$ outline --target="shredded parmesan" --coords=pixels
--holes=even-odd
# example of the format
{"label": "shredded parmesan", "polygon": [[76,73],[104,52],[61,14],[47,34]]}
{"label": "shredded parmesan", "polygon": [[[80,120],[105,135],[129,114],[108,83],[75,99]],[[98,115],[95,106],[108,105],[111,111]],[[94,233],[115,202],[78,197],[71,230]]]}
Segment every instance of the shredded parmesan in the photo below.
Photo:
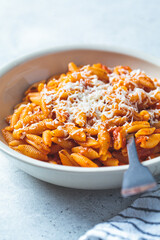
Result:
{"label": "shredded parmesan", "polygon": [[[74,122],[76,115],[81,112],[85,113],[87,118],[87,124],[96,126],[101,123],[101,118],[103,114],[107,119],[117,118],[115,117],[120,116],[127,116],[130,122],[134,119],[135,115],[139,113],[143,110],[147,110],[150,115],[150,120],[152,124],[157,121],[155,115],[158,111],[153,107],[159,100],[155,97],[156,93],[160,92],[160,81],[156,79],[155,86],[155,90],[149,90],[142,86],[137,83],[140,77],[146,78],[146,74],[138,69],[131,71],[125,70],[120,74],[115,73],[114,71],[110,74],[108,74],[108,83],[104,82],[101,78],[96,75],[92,75],[88,69],[90,65],[87,65],[80,69],[79,72],[74,72],[71,74],[75,81],[66,81],[58,83],[61,86],[56,89],[48,90],[46,86],[44,88],[41,93],[44,99],[47,106],[51,111],[52,113],[59,114],[67,114],[67,122]],[[81,78],[79,79],[79,74],[81,74]],[[65,78],[67,79],[67,75]]]}

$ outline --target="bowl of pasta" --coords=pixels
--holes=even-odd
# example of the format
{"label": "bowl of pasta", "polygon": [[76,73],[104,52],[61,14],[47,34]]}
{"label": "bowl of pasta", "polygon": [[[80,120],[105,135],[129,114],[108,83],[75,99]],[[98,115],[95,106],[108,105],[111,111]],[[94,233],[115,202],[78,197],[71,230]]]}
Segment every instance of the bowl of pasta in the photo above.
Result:
{"label": "bowl of pasta", "polygon": [[32,54],[15,61],[0,69],[0,103],[1,107],[0,124],[1,129],[0,138],[0,150],[21,169],[32,176],[47,182],[66,187],[85,189],[106,189],[117,188],[121,186],[123,175],[128,167],[128,158],[126,144],[126,138],[128,134],[134,134],[139,159],[155,175],[160,173],[160,79],[160,69],[158,60],[144,55],[109,47],[78,48],[52,49]]}

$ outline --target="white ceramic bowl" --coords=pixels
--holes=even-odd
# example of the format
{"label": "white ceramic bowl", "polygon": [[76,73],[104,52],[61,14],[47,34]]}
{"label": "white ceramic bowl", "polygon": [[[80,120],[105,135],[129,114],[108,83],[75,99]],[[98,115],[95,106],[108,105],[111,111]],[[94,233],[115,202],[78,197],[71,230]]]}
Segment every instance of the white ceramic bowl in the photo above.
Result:
{"label": "white ceramic bowl", "polygon": [[[41,80],[46,79],[54,74],[64,72],[67,70],[67,64],[72,61],[79,65],[90,64],[100,62],[108,66],[123,65],[128,65],[134,68],[139,68],[143,70],[148,74],[157,78],[160,74],[159,60],[140,54],[130,53],[130,52],[109,47],[107,48],[103,47],[103,48],[98,47],[94,48],[81,48],[79,47],[74,49],[51,49],[30,55],[31,56],[24,57],[9,64],[0,70],[0,126],[1,130],[6,125],[4,119],[7,116],[12,113],[14,104],[15,105],[21,101],[24,91],[33,83]],[[128,166],[93,168],[85,168],[54,165],[27,157],[9,148],[4,141],[1,132],[0,134],[0,148],[7,156],[12,161],[14,161],[18,168],[37,178],[57,185],[74,188],[85,189],[98,189],[117,188],[121,186],[123,175]],[[144,162],[144,165],[148,166],[151,171],[154,175],[160,173],[160,157]]]}

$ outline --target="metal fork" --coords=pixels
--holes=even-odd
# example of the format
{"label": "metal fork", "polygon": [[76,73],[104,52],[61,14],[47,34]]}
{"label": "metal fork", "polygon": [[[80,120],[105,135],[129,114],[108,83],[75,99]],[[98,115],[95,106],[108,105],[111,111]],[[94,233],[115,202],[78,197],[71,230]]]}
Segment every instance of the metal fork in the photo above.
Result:
{"label": "metal fork", "polygon": [[157,186],[157,184],[155,180],[147,167],[143,166],[140,162],[138,157],[135,143],[134,136],[132,135],[128,135],[127,138],[127,149],[129,161],[129,167],[127,171],[124,174],[121,192],[122,197],[126,197],[141,193],[146,191],[150,191],[156,188]]}

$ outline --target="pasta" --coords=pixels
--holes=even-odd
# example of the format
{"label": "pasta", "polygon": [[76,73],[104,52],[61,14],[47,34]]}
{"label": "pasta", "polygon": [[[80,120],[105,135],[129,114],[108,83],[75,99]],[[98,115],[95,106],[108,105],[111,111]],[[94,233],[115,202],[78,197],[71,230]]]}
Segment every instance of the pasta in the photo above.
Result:
{"label": "pasta", "polygon": [[117,66],[111,69],[101,63],[77,67],[72,61],[68,66],[68,73],[54,76],[46,80],[34,84],[25,92],[25,96],[22,103],[16,106],[12,115],[6,117],[6,122],[10,125],[2,129],[3,136],[10,147],[15,150],[30,157],[53,164],[58,164],[67,166],[84,167],[95,167],[116,166],[123,165],[128,163],[128,159],[126,147],[126,138],[127,134],[134,134],[139,157],[141,161],[160,156],[160,81],[157,79],[152,79],[142,71],[138,70],[133,70],[127,66]]}

